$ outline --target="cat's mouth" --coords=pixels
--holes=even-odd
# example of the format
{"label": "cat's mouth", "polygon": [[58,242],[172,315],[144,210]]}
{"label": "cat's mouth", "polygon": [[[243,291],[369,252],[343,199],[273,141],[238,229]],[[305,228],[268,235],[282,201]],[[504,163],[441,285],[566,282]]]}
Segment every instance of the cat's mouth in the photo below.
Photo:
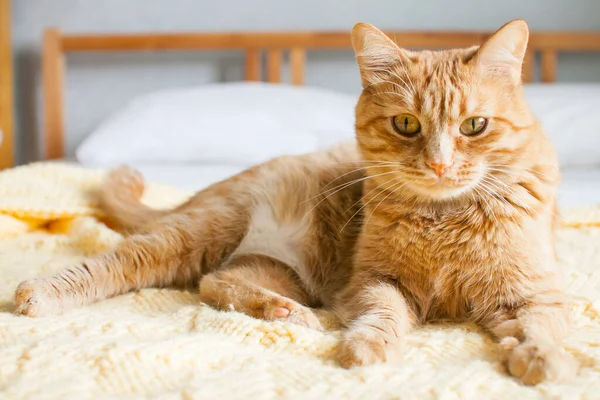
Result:
{"label": "cat's mouth", "polygon": [[415,192],[421,196],[425,196],[432,199],[447,199],[459,196],[474,189],[477,185],[480,179],[480,174],[475,173],[459,178],[455,176],[446,176],[438,178],[427,177],[421,180],[413,182],[410,186]]}

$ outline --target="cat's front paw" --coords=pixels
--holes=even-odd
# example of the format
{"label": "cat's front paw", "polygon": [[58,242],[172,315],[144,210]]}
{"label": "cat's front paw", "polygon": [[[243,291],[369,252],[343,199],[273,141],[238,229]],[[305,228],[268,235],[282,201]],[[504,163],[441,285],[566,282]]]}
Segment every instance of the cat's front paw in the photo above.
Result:
{"label": "cat's front paw", "polygon": [[402,359],[402,348],[400,338],[389,339],[378,333],[370,332],[354,331],[346,334],[340,345],[337,356],[340,365],[347,368],[370,365],[380,363],[399,363]]}
{"label": "cat's front paw", "polygon": [[536,385],[544,381],[563,383],[571,381],[577,374],[579,369],[579,365],[575,358],[570,354],[559,348],[548,344],[540,344],[529,342],[525,342],[520,344],[516,344],[516,339],[512,338],[507,338],[501,343],[507,352],[505,358],[506,365],[510,374],[521,380],[524,385]]}
{"label": "cat's front paw", "polygon": [[56,294],[53,293],[53,287],[46,281],[42,279],[33,279],[22,282],[17,288],[15,295],[16,313],[33,317],[40,317],[59,313],[61,310],[60,302]]}

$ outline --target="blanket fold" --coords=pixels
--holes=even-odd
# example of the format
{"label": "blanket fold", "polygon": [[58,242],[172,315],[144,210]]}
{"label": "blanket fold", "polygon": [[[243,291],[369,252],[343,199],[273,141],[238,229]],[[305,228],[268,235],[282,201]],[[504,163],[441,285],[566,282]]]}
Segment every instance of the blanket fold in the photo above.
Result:
{"label": "blanket fold", "polygon": [[[219,312],[200,303],[196,292],[167,289],[146,289],[73,310],[62,315],[36,319],[14,315],[14,289],[22,280],[54,273],[87,257],[113,248],[123,237],[101,223],[102,214],[97,206],[97,193],[105,172],[62,163],[36,163],[0,172],[0,399],[103,399],[128,398],[193,399],[278,398],[403,399],[499,399],[598,398],[600,384],[600,206],[563,210],[556,240],[559,262],[565,270],[567,292],[573,295],[572,311],[574,327],[564,346],[583,364],[576,381],[563,385],[544,383],[535,387],[525,387],[507,375],[498,361],[498,350],[494,342],[477,327],[463,324],[425,326],[409,334],[404,363],[400,365],[380,365],[346,370],[337,366],[334,355],[341,335],[338,323],[330,313],[317,310],[327,331],[319,332],[291,324],[258,320],[236,312]],[[142,201],[153,208],[170,208],[186,200],[192,193],[150,183]]]}

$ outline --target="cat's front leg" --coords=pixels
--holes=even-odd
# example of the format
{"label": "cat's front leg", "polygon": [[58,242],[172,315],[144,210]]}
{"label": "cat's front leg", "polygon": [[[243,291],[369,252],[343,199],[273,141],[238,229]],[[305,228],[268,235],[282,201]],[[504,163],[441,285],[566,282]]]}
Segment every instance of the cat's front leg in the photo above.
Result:
{"label": "cat's front leg", "polygon": [[486,325],[499,340],[503,352],[502,359],[506,366],[509,373],[517,378],[527,385],[535,385],[543,381],[562,382],[568,382],[575,377],[579,369],[579,365],[575,358],[561,347],[561,342],[568,333],[569,327],[569,318],[564,296],[559,292],[547,292],[535,297],[524,306],[518,309],[513,313],[512,318],[507,319],[504,313],[499,314]]}
{"label": "cat's front leg", "polygon": [[337,355],[341,365],[346,368],[358,366],[389,362],[399,362],[402,356],[404,337],[414,324],[415,318],[406,303],[405,299],[396,286],[391,282],[387,282],[383,279],[373,279],[373,275],[368,278],[357,275],[340,297],[337,308],[338,313],[347,327]]}

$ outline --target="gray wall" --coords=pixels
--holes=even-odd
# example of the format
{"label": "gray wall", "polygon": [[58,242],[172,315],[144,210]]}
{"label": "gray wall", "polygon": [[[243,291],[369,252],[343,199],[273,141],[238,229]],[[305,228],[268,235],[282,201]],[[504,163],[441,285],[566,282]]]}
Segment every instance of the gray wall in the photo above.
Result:
{"label": "gray wall", "polygon": [[[12,2],[16,87],[16,128],[19,162],[38,159],[41,118],[39,53],[43,29],[54,25],[67,33],[165,31],[290,30],[308,29],[333,30],[348,30],[358,21],[369,22],[383,29],[496,29],[510,19],[526,18],[532,30],[600,30],[600,0],[505,0],[499,1],[465,0],[213,0],[17,0]],[[95,54],[69,56],[66,95],[68,147],[70,153],[86,134],[111,112],[118,109],[133,96],[162,88],[183,86],[217,80],[242,78],[241,54],[201,54],[197,53],[157,54]],[[310,54],[307,83],[356,94],[359,89],[358,75],[350,51]],[[559,81],[600,81],[600,56],[586,54],[574,54],[560,58]]]}

